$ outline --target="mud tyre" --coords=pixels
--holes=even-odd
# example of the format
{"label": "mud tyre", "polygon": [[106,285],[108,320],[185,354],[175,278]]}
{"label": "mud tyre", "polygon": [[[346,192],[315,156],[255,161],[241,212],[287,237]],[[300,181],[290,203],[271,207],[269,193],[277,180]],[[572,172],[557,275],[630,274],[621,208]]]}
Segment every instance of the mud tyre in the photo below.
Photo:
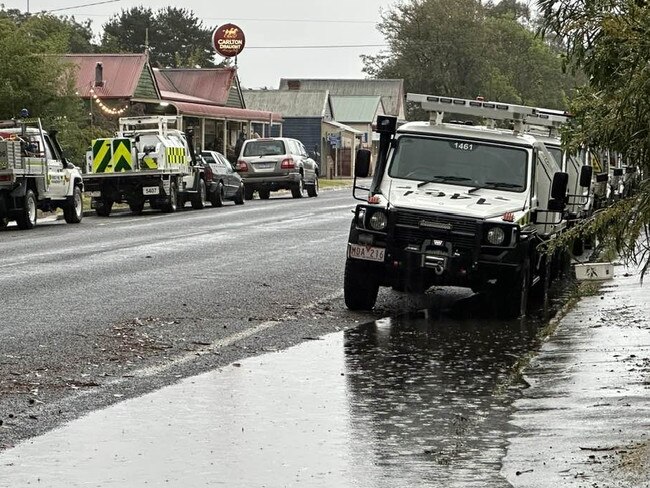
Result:
{"label": "mud tyre", "polygon": [[244,186],[245,185],[241,184],[236,193],[234,197],[234,203],[237,205],[243,205],[245,200],[244,190]]}
{"label": "mud tyre", "polygon": [[83,217],[83,202],[82,195],[80,187],[75,186],[73,193],[67,200],[65,207],[63,208],[64,218],[67,224],[76,224],[80,223]]}
{"label": "mud tyre", "polygon": [[166,203],[162,208],[163,212],[168,213],[175,213],[178,209],[178,192],[177,185],[176,181],[171,181],[170,186],[169,195]]}
{"label": "mud tyre", "polygon": [[35,195],[31,189],[28,189],[23,199],[23,207],[20,212],[20,214],[16,220],[18,228],[22,230],[28,230],[35,227],[37,220],[37,204]]}
{"label": "mud tyre", "polygon": [[206,206],[207,200],[207,188],[205,182],[205,180],[201,178],[199,181],[198,189],[196,194],[192,195],[191,204],[193,209],[198,210],[202,209]]}
{"label": "mud tyre", "polygon": [[264,200],[268,200],[270,197],[270,190],[266,189],[259,189],[258,192],[260,199]]}
{"label": "mud tyre", "polygon": [[498,302],[501,304],[500,311],[504,318],[509,319],[514,319],[525,316],[527,312],[531,280],[531,275],[530,258],[526,257],[519,272],[510,280],[504,283],[504,286],[499,289],[500,296]]}
{"label": "mud tyre", "polygon": [[361,310],[371,310],[375,305],[378,294],[379,286],[378,280],[367,264],[347,257],[344,274],[344,299],[347,308],[352,311]]}
{"label": "mud tyre", "polygon": [[216,189],[212,192],[211,197],[211,205],[214,207],[222,207],[224,200],[224,188],[223,183],[219,182]]}
{"label": "mud tyre", "polygon": [[315,177],[313,184],[307,186],[307,193],[308,197],[317,197],[319,193],[319,182],[318,177],[316,174]]}
{"label": "mud tyre", "polygon": [[102,217],[106,217],[110,216],[113,204],[112,200],[104,198],[95,200],[95,211],[97,216]]}
{"label": "mud tyre", "polygon": [[304,176],[303,178],[302,174],[300,180],[291,187],[291,193],[293,198],[302,198],[303,196],[304,191],[305,187],[304,180]]}

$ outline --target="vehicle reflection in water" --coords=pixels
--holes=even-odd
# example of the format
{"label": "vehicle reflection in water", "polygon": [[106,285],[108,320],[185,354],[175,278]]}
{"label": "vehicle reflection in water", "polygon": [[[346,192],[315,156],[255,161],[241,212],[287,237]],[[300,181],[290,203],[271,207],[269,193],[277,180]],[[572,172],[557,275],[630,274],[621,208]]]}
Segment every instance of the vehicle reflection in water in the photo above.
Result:
{"label": "vehicle reflection in water", "polygon": [[499,476],[500,460],[505,454],[511,398],[507,385],[517,359],[529,351],[535,335],[535,325],[484,320],[429,319],[426,312],[420,316],[382,320],[345,333],[345,355],[350,404],[352,453],[361,458],[360,462],[368,463],[368,457],[378,469],[369,472],[376,477],[372,482],[364,481],[363,486],[494,487],[510,486]]}
{"label": "vehicle reflection in water", "polygon": [[[433,317],[427,312],[403,318],[382,320],[342,333],[332,334],[277,353],[254,357],[96,412],[0,454],[3,486],[25,486],[32,484],[51,487],[106,486],[137,488],[148,486],[186,487],[225,486],[231,488],[300,486],[381,488],[388,487],[500,487],[508,485],[499,475],[500,460],[505,454],[511,391],[501,387],[518,358],[528,350],[534,338],[534,326],[483,319],[453,319],[446,315]],[[467,301],[460,309],[472,308]]]}

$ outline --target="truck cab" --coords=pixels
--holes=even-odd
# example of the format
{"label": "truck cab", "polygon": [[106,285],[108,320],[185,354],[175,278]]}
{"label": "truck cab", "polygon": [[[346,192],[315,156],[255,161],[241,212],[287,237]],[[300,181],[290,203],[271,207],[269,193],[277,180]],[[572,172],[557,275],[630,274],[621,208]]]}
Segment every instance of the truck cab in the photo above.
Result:
{"label": "truck cab", "polygon": [[[430,115],[430,121],[406,123],[397,129],[394,118],[382,117],[377,121],[381,139],[378,165],[366,201],[356,207],[349,235],[344,283],[346,305],[351,309],[369,309],[374,306],[379,287],[390,286],[398,290],[422,292],[435,284],[468,287],[475,291],[501,290],[509,315],[517,316],[525,311],[529,290],[544,279],[544,258],[537,250],[537,244],[560,234],[566,224],[562,216],[565,208],[567,178],[542,142],[523,131],[523,118],[535,109],[505,104],[408,93],[407,100],[417,104]],[[445,115],[479,117],[488,121],[485,125],[443,122]],[[364,176],[367,156],[361,149],[356,176]],[[515,123],[515,128],[497,128],[496,121]]]}

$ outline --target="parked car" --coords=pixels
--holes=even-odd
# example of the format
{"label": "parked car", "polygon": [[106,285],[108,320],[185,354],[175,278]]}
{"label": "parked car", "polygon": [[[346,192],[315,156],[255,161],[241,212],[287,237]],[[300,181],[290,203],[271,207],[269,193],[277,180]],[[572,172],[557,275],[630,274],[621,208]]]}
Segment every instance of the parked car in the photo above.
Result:
{"label": "parked car", "polygon": [[200,154],[205,172],[205,179],[207,187],[207,197],[213,206],[217,207],[221,207],[226,200],[232,200],[235,204],[240,205],[244,203],[244,185],[241,177],[234,169],[229,161],[221,154],[215,151],[202,151]]}
{"label": "parked car", "polygon": [[275,138],[247,139],[244,143],[238,158],[237,170],[244,180],[245,199],[252,199],[256,190],[261,199],[268,199],[271,191],[286,189],[291,191],[293,198],[301,198],[306,190],[308,197],[317,197],[319,189],[318,179],[319,175],[319,166],[309,155],[301,142],[295,139],[279,137]]}

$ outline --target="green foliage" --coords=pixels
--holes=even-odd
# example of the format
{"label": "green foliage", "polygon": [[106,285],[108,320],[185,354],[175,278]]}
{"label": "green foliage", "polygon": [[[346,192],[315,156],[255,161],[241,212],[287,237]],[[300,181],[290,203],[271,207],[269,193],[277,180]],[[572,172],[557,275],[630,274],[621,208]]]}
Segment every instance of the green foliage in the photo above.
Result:
{"label": "green foliage", "polygon": [[151,63],[160,67],[212,67],[214,54],[211,38],[213,29],[206,28],[193,12],[183,8],[167,7],[156,11],[140,6],[123,11],[109,20],[104,26],[104,33],[102,39],[102,51],[107,52],[144,52],[148,41]]}
{"label": "green foliage", "polygon": [[[575,116],[575,124],[562,134],[566,145],[571,148],[583,145],[598,148],[605,148],[622,154],[627,164],[639,167],[641,178],[650,174],[650,52],[650,9],[645,2],[625,0],[540,0],[539,4],[543,15],[542,33],[558,38],[564,47],[567,67],[574,70],[582,68],[590,82],[579,90],[570,107]],[[630,261],[641,263],[645,273],[650,263],[649,245],[650,215],[650,183],[646,178],[634,196],[607,209],[575,232],[596,233],[602,232],[602,237],[609,239],[615,249]]]}
{"label": "green foliage", "polygon": [[485,5],[476,0],[408,0],[395,6],[385,13],[378,27],[390,45],[390,54],[363,57],[366,72],[372,77],[393,78],[404,78],[407,91],[471,98],[481,95],[492,100],[562,109],[566,107],[567,99],[575,83],[574,78],[562,72],[562,61],[557,50],[539,38],[524,25],[530,17],[527,7],[513,0],[505,0],[496,5],[489,3]]}
{"label": "green foliage", "polygon": [[61,63],[59,54],[65,51],[68,39],[62,31],[52,35],[42,35],[43,18],[37,17],[30,17],[17,24],[10,16],[0,15],[0,90],[4,94],[0,99],[0,118],[10,118],[16,115],[22,108],[26,108],[34,115],[45,117],[52,115],[66,115],[69,97],[74,97],[74,86],[71,69]]}

